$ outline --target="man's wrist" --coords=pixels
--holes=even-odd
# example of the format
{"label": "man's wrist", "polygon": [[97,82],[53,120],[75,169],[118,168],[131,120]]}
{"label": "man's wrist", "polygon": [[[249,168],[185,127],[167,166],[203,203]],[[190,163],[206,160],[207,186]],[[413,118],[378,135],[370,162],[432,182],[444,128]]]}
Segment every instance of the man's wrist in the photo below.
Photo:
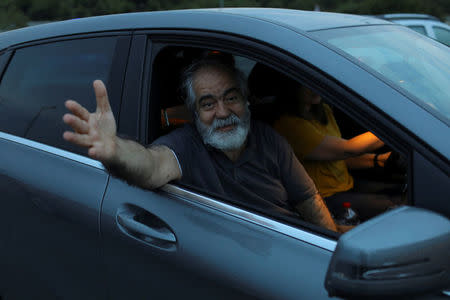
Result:
{"label": "man's wrist", "polygon": [[108,149],[105,156],[104,157],[101,161],[108,169],[118,165],[120,165],[119,159],[120,157],[120,150],[123,146],[124,140],[118,137],[119,136],[114,136],[108,145],[106,146]]}

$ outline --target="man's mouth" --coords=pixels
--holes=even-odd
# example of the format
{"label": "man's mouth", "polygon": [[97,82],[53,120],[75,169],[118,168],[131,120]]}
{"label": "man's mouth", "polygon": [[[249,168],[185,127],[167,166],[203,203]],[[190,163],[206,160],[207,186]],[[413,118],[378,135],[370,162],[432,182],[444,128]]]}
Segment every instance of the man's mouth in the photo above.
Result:
{"label": "man's mouth", "polygon": [[235,124],[230,124],[232,125],[229,125],[221,127],[216,128],[217,131],[223,132],[227,132],[233,130],[235,126]]}

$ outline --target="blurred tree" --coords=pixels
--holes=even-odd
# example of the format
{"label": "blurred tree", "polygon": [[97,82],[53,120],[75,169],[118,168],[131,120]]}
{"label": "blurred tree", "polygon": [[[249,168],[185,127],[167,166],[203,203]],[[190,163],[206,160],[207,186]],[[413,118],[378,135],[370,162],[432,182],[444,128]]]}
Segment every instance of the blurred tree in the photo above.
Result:
{"label": "blurred tree", "polygon": [[[147,4],[149,2],[151,2],[151,0],[150,1],[146,0],[131,0],[130,3],[131,1],[134,5],[136,11],[142,11],[146,10]],[[158,2],[160,1],[155,1]]]}
{"label": "blurred tree", "polygon": [[31,1],[31,5],[29,7],[27,15],[33,20],[50,20],[59,19],[59,15],[60,11],[59,9],[60,5],[60,0],[40,0],[38,1]]}
{"label": "blurred tree", "polygon": [[423,13],[433,15],[442,19],[447,15],[450,14],[450,0],[436,0],[432,1],[426,0],[367,0],[363,1],[353,0],[349,0],[339,4],[336,9],[339,12],[359,14],[375,14],[398,13]]}
{"label": "blurred tree", "polygon": [[[96,0],[64,0],[66,1],[61,1],[66,3],[66,9],[69,8],[69,10],[67,11],[70,16],[70,18],[77,18],[91,16],[99,14],[101,14],[97,6],[98,1]],[[72,10],[70,10],[70,5],[72,8]]]}
{"label": "blurred tree", "polygon": [[314,10],[315,5],[318,4],[320,7],[320,2],[315,0],[295,0],[293,1],[285,1],[287,2],[286,5],[287,8],[297,9],[306,10]]}
{"label": "blurred tree", "polygon": [[0,31],[13,29],[25,26],[29,18],[24,14],[22,10],[20,10],[14,2],[14,0],[1,0],[0,5]]}
{"label": "blurred tree", "polygon": [[[16,23],[24,24],[27,19],[38,20],[58,20],[106,14],[127,12],[193,8],[219,7],[219,0],[100,0],[0,0],[0,14],[2,22],[13,17]],[[225,7],[271,7],[313,10],[317,4],[322,11],[333,11],[360,14],[377,14],[401,12],[422,13],[428,13],[443,18],[450,13],[450,0],[339,0],[223,0]]]}
{"label": "blurred tree", "polygon": [[162,10],[163,8],[161,4],[161,1],[157,0],[148,0],[145,5],[141,6],[139,6],[140,8],[140,10],[150,10],[148,11]]}
{"label": "blurred tree", "polygon": [[132,1],[126,0],[99,0],[97,6],[98,11],[102,14],[123,13],[136,11],[136,5]]}

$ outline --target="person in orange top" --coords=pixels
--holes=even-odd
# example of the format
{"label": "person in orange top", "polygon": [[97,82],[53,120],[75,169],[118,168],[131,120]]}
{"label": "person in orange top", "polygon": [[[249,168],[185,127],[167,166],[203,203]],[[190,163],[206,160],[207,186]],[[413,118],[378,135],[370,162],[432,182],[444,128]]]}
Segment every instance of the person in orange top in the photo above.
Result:
{"label": "person in orange top", "polygon": [[298,101],[290,101],[290,106],[274,124],[274,128],[289,141],[297,157],[302,163],[329,207],[331,212],[336,215],[340,213],[343,202],[351,202],[352,208],[358,212],[362,220],[372,217],[401,202],[400,186],[396,184],[387,184],[380,182],[355,181],[347,169],[357,169],[379,167],[383,167],[391,153],[376,154],[371,153],[385,144],[371,132],[364,133],[349,139],[342,138],[340,131],[330,107],[322,101],[321,97],[306,87],[297,85],[293,95]]}

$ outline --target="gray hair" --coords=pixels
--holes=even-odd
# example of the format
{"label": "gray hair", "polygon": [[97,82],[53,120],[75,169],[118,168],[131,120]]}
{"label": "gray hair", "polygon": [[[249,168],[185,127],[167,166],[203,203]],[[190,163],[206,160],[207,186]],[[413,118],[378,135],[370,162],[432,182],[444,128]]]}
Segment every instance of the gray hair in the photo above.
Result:
{"label": "gray hair", "polygon": [[183,72],[182,79],[182,83],[181,87],[184,93],[185,99],[185,104],[190,112],[194,115],[196,114],[196,97],[193,86],[195,74],[201,69],[208,67],[213,67],[218,69],[223,70],[230,74],[234,80],[238,85],[238,87],[245,100],[248,99],[249,89],[248,91],[247,81],[244,74],[239,70],[233,66],[224,63],[217,59],[211,58],[206,58],[194,62]]}

